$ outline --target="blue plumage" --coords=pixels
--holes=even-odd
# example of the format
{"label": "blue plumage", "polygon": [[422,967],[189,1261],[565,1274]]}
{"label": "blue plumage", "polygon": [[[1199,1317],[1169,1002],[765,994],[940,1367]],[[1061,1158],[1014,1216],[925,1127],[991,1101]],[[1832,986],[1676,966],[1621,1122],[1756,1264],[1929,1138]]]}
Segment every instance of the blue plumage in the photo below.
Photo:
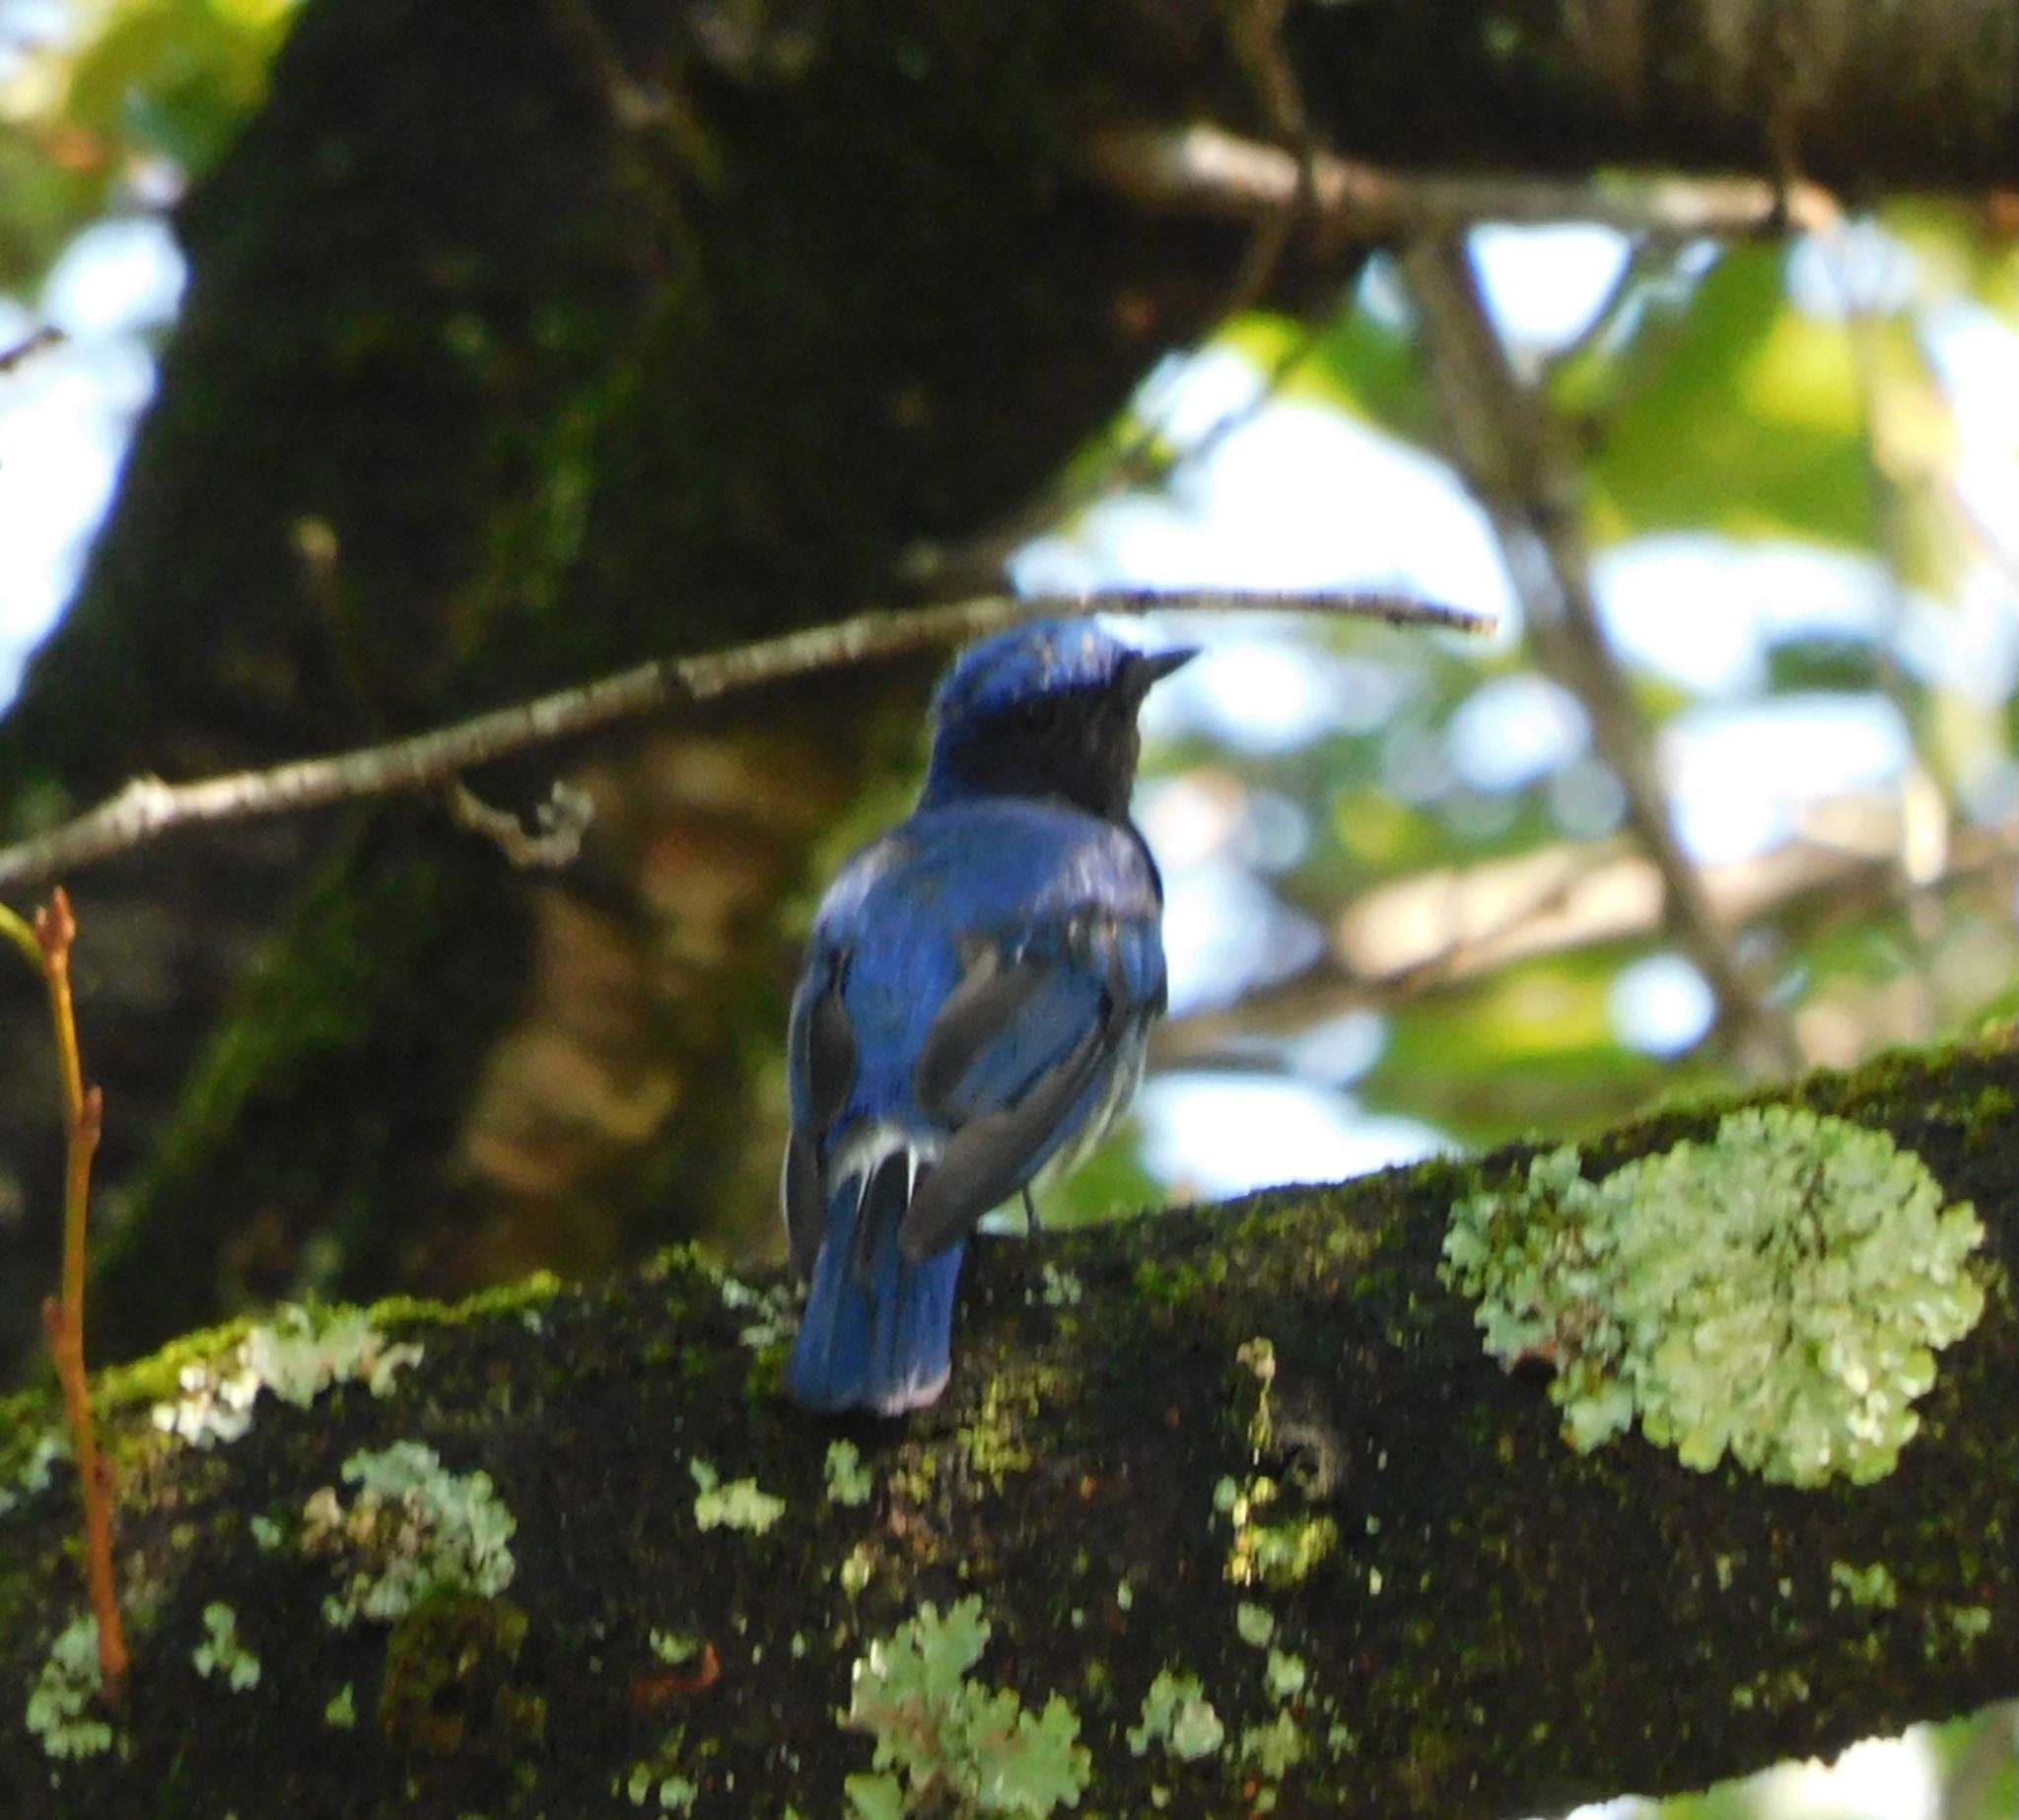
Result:
{"label": "blue plumage", "polygon": [[852,858],[823,899],[794,1001],[789,1039],[792,1119],[782,1193],[794,1263],[812,1283],[787,1380],[794,1398],[812,1408],[898,1414],[937,1398],[949,1373],[952,1307],[965,1241],[982,1215],[1024,1188],[1043,1167],[1068,1166],[1098,1139],[1134,1089],[1149,1024],[1165,1004],[1160,878],[1126,811],[1138,754],[1136,713],[1149,685],[1192,654],[1145,656],[1084,622],[1046,622],[1001,634],[964,652],[940,687],[928,783],[913,816]]}

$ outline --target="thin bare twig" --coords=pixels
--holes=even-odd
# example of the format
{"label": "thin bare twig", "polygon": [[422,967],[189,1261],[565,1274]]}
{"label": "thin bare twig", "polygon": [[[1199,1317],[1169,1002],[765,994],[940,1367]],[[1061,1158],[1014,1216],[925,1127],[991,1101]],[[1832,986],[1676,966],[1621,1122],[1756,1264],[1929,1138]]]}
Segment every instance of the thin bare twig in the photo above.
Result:
{"label": "thin bare twig", "polygon": [[13,346],[0,351],[0,375],[10,372],[39,352],[62,343],[67,338],[62,330],[50,324],[42,324],[34,329],[26,338]]}
{"label": "thin bare twig", "polygon": [[535,830],[529,832],[519,816],[490,805],[458,779],[449,785],[446,798],[452,818],[458,824],[493,841],[513,865],[522,869],[552,870],[569,866],[577,859],[592,818],[592,803],[588,794],[560,779],[553,783],[548,800],[535,809]]}
{"label": "thin bare twig", "polygon": [[1422,310],[1429,375],[1452,456],[1493,525],[1542,667],[1575,696],[1590,717],[1594,747],[1623,783],[1629,821],[1663,878],[1664,923],[1677,945],[1703,974],[1716,1001],[1719,1024],[1743,1057],[1781,1071],[1800,1062],[1792,1032],[1738,965],[1695,867],[1677,837],[1652,744],[1599,622],[1572,487],[1572,469],[1545,401],[1517,378],[1487,309],[1464,241],[1435,235],[1411,245],[1402,267]]}
{"label": "thin bare twig", "polygon": [[[1779,182],[1753,176],[1549,178],[1399,173],[1338,156],[1315,154],[1308,165],[1316,217],[1332,234],[1363,241],[1396,241],[1485,222],[1539,224],[1574,221],[1676,235],[1724,237],[1825,227],[1840,218],[1839,207],[1831,193],[1810,181]],[[1124,129],[1099,135],[1088,150],[1103,180],[1141,205],[1235,220],[1268,215],[1291,203],[1304,179],[1294,153],[1202,124],[1178,129]]]}
{"label": "thin bare twig", "polygon": [[174,828],[293,812],[352,800],[431,789],[475,766],[518,751],[579,736],[676,703],[700,701],[812,672],[956,642],[1040,618],[1185,610],[1328,613],[1470,632],[1491,630],[1493,618],[1385,592],[1131,591],[1026,596],[993,595],[910,611],[880,611],[709,655],[656,661],[611,676],[385,744],[180,784],[139,777],[102,805],[47,833],[0,850],[0,890],[43,879],[135,848]]}
{"label": "thin bare twig", "polygon": [[1618,273],[1582,328],[1564,345],[1547,353],[1539,363],[1538,384],[1545,386],[1621,332],[1628,315],[1638,308],[1653,277],[1662,268],[1671,267],[1689,238],[1666,233],[1649,232],[1634,237]]}
{"label": "thin bare twig", "polygon": [[60,1295],[46,1299],[42,1309],[44,1329],[63,1391],[73,1437],[85,1525],[87,1578],[95,1616],[102,1687],[116,1699],[130,1664],[118,1603],[111,1546],[111,1468],[98,1448],[85,1357],[85,1295],[90,1177],[103,1124],[103,1091],[84,1086],[68,963],[78,928],[66,893],[58,886],[48,906],[36,912],[32,929],[12,911],[0,906],[0,926],[45,977],[58,1050],[66,1133],[65,1203]]}
{"label": "thin bare twig", "polygon": [[1276,142],[1289,154],[1293,168],[1293,184],[1278,206],[1261,214],[1228,293],[1214,319],[1221,322],[1254,308],[1268,291],[1298,224],[1316,219],[1315,160],[1318,150],[1298,81],[1281,35],[1287,0],[1230,0],[1221,8],[1221,21],[1232,50]]}

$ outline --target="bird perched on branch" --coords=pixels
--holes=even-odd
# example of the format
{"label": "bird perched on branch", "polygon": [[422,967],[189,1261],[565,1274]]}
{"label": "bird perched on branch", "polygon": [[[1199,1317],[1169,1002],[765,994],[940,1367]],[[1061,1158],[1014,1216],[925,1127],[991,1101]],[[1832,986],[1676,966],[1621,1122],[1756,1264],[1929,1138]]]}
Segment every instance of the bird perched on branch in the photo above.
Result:
{"label": "bird perched on branch", "polygon": [[1025,1190],[1041,1169],[1068,1167],[1094,1145],[1135,1090],[1149,1023],[1165,1007],[1161,878],[1127,810],[1140,748],[1137,713],[1149,689],[1194,652],[1140,653],[1084,621],[1051,621],[1004,632],[962,652],[938,689],[930,772],[913,815],[850,860],[822,901],[793,1004],[788,1041],[792,1117],[781,1190],[793,1263],[812,1284],[787,1377],[791,1395],[809,1408],[897,1414],[934,1401],[947,1381],[954,1294],[966,1241],[984,1213]]}

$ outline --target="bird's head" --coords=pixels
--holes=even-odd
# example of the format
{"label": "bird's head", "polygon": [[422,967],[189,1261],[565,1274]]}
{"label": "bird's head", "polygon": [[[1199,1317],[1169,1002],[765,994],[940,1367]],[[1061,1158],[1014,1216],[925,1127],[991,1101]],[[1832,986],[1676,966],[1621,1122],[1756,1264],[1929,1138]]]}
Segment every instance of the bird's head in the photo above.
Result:
{"label": "bird's head", "polygon": [[962,651],[940,684],[935,702],[933,754],[922,807],[976,796],[1002,795],[1059,800],[1110,820],[1125,820],[1140,748],[1137,714],[1150,686],[1197,655],[1191,648],[1149,654],[1117,641],[1087,620],[1035,622],[995,635]]}

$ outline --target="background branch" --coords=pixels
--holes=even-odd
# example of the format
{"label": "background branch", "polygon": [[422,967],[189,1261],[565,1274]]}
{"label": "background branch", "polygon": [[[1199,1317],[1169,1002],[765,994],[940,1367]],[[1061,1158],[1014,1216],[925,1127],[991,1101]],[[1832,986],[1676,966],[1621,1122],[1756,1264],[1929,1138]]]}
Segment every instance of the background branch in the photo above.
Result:
{"label": "background branch", "polygon": [[[1384,880],[1344,904],[1332,918],[1327,955],[1293,978],[1244,994],[1236,1008],[1181,1015],[1158,1026],[1152,1038],[1152,1065],[1163,1068],[1257,1067],[1257,1039],[1291,1038],[1359,1009],[1389,1010],[1428,994],[1467,986],[1524,961],[1612,943],[1647,941],[1664,929],[1664,883],[1659,870],[1638,843],[1625,836],[1586,844],[1559,843],[1514,856]],[[1816,805],[1799,836],[1765,853],[1703,867],[1698,875],[1718,924],[1736,929],[1812,914],[1842,918],[1900,910],[1915,888],[1954,891],[2002,885],[2014,860],[2011,842],[2001,829],[1959,830],[1938,875],[1910,885],[1900,863],[1907,817],[1899,801],[1859,797]],[[1809,1054],[1811,1061],[1843,1061],[1843,1055]]]}
{"label": "background branch", "polygon": [[[1831,226],[1842,213],[1830,191],[1803,179],[1783,185],[1752,176],[1614,176],[1574,179],[1512,175],[1487,176],[1399,172],[1334,154],[1310,154],[1311,216],[1333,240],[1392,241],[1488,222],[1522,224],[1588,222],[1630,233],[1726,237]],[[1117,129],[1094,139],[1090,159],[1100,176],[1142,207],[1198,213],[1216,219],[1273,218],[1296,203],[1302,181],[1297,154],[1203,124],[1176,129]]]}
{"label": "background branch", "polygon": [[1546,401],[1517,377],[1487,310],[1463,240],[1434,236],[1413,242],[1402,257],[1403,270],[1423,312],[1427,367],[1451,456],[1492,524],[1541,667],[1574,695],[1589,716],[1594,748],[1622,782],[1630,822],[1662,876],[1664,922],[1679,948],[1702,972],[1716,1001],[1718,1020],[1740,1055],[1756,1066],[1789,1071],[1800,1059],[1790,1031],[1735,961],[1728,932],[1719,926],[1693,862],[1676,835],[1651,737],[1603,634],[1577,516],[1574,473]]}

